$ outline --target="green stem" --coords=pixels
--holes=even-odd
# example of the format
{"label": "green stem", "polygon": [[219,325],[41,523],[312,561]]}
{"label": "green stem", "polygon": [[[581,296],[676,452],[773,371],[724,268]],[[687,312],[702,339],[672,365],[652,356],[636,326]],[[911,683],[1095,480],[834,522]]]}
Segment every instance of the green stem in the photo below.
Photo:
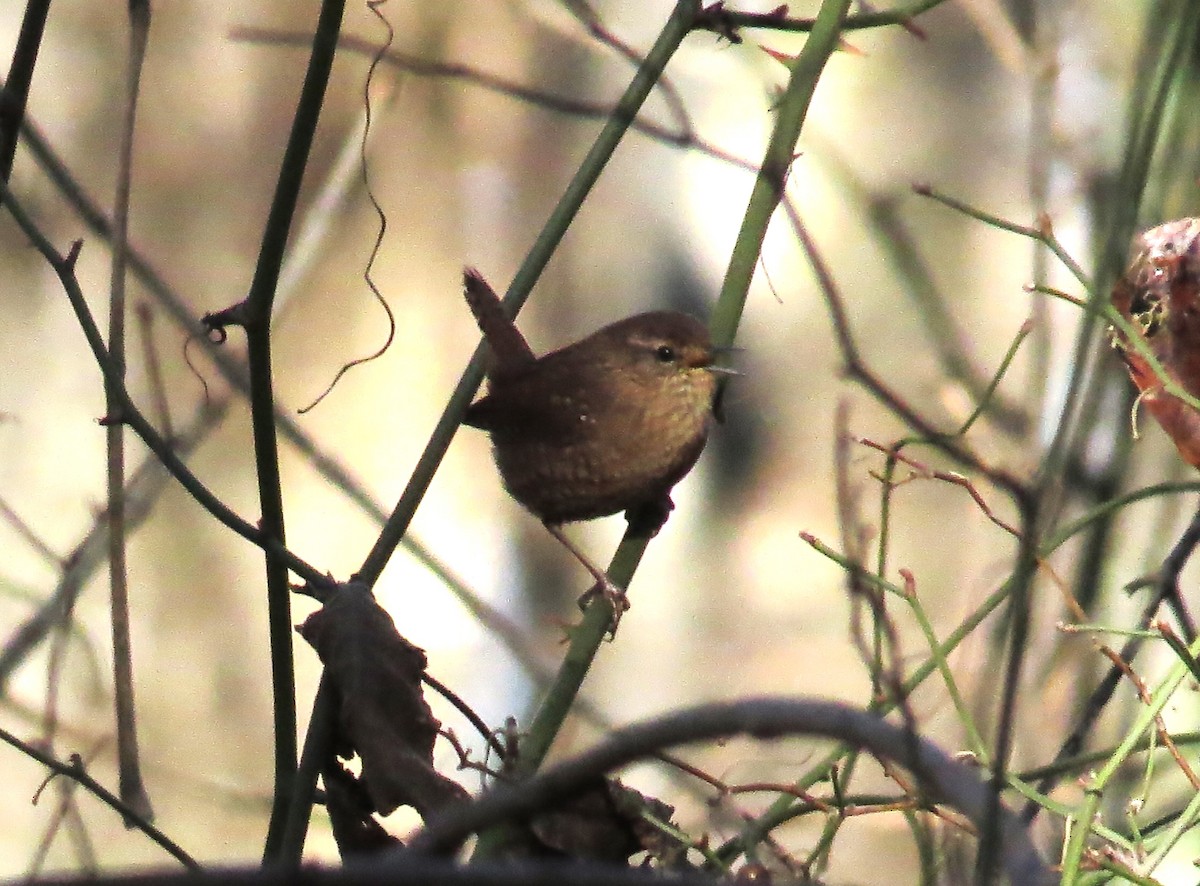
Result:
{"label": "green stem", "polygon": [[[1098,813],[1104,790],[1132,754],[1138,750],[1143,734],[1154,727],[1154,720],[1190,673],[1189,667],[1182,661],[1172,667],[1166,677],[1154,691],[1149,702],[1138,710],[1136,720],[1128,730],[1125,738],[1086,787],[1084,800],[1077,812],[1063,856],[1062,869],[1062,882],[1067,885],[1076,881],[1092,827]],[[1200,654],[1200,639],[1188,648],[1188,655],[1194,658]]]}
{"label": "green stem", "polygon": [[[510,316],[516,315],[593,187],[677,48],[690,31],[700,8],[699,0],[678,0],[670,18],[557,204],[513,279],[504,298],[505,307]],[[481,342],[460,378],[396,506],[354,579],[373,587],[396,547],[401,541],[483,377],[486,350]]]}
{"label": "green stem", "polygon": [[797,142],[819,79],[831,55],[838,48],[841,25],[851,0],[825,0],[813,25],[811,33],[793,64],[789,81],[776,107],[776,122],[757,176],[711,321],[713,340],[719,345],[730,345],[734,339],[754,273],[759,261],[767,228],[780,201],[795,155]]}
{"label": "green stem", "polygon": [[[793,66],[792,76],[777,111],[778,118],[751,195],[747,211],[712,320],[713,339],[719,344],[732,343],[769,220],[780,200],[799,134],[819,76],[838,43],[838,24],[848,9],[849,0],[827,0],[818,17],[818,24]],[[580,626],[574,632],[566,658],[534,719],[522,748],[518,774],[527,775],[538,769],[574,701],[577,692],[611,621],[611,607],[599,600],[597,605],[590,606]],[[626,535],[615,554],[608,575],[619,586],[627,586],[645,548],[646,541]],[[485,835],[481,839],[478,855],[484,857],[495,849],[495,843]]]}
{"label": "green stem", "polygon": [[[771,218],[780,202],[795,155],[796,146],[818,82],[830,57],[839,45],[841,27],[849,8],[850,0],[824,0],[807,41],[792,65],[789,81],[776,106],[776,121],[756,178],[711,321],[713,339],[719,346],[733,343]],[[779,805],[790,805],[790,798]]]}
{"label": "green stem", "polygon": [[[606,126],[510,286],[504,304],[515,314],[618,142],[691,27],[701,8],[696,0],[679,0],[663,29]],[[537,772],[570,711],[592,662],[611,625],[613,614],[610,602],[598,597],[588,608],[580,625],[573,629],[568,650],[523,739],[516,771],[520,777]],[[625,533],[606,574],[619,587],[628,588],[649,539]],[[482,833],[474,856],[479,859],[495,856],[510,840],[511,829],[497,826]],[[481,378],[469,375],[481,356],[478,351],[454,396],[470,381],[463,403],[464,409]],[[442,418],[454,421],[449,430],[451,436],[462,412],[454,413],[454,397]],[[397,508],[398,513],[409,493],[407,489]]]}

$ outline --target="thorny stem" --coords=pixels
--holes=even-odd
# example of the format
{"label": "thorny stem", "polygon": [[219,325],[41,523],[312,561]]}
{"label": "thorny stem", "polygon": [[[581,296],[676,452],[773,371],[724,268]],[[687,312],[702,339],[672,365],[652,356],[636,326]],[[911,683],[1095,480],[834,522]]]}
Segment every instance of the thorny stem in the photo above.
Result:
{"label": "thorny stem", "polygon": [[[782,4],[778,9],[783,12],[750,13],[728,10],[715,3],[705,11],[710,23],[704,25],[723,34],[741,28],[748,28],[795,32],[813,32],[820,26],[820,15],[816,18],[788,18],[786,14],[787,6]],[[853,15],[846,15],[841,26],[841,30],[875,29],[885,26],[910,26],[913,18],[941,4],[945,0],[917,0],[911,4],[882,12],[864,12]]]}
{"label": "thorny stem", "polygon": [[807,112],[821,74],[838,44],[842,21],[846,17],[850,0],[826,0],[822,4],[811,34],[793,63],[788,83],[776,107],[776,122],[756,178],[711,322],[712,339],[719,347],[732,344],[758,262],[769,223],[782,197]]}
{"label": "thorny stem", "polygon": [[[616,148],[635,118],[638,110],[656,84],[675,49],[687,35],[699,6],[698,0],[678,0],[668,25],[660,35],[558,202],[509,286],[504,301],[506,311],[513,317],[518,312]],[[403,536],[445,453],[466,409],[483,379],[485,348],[481,341],[459,380],[396,506],[354,579],[373,586]]]}
{"label": "thorny stem", "polygon": [[[568,225],[679,45],[690,31],[700,5],[694,0],[678,0],[667,22],[585,160],[511,284],[505,300],[505,308],[515,314]],[[580,626],[574,631],[564,661],[539,706],[521,750],[519,770],[523,775],[537,771],[572,707],[589,666],[612,622],[608,602],[599,597],[588,609]],[[648,540],[626,532],[607,572],[614,583],[627,589]],[[502,827],[481,834],[475,857],[485,859],[495,854],[509,839],[509,831]],[[482,347],[476,353],[455,394],[467,387],[462,410],[478,385],[482,374]],[[442,419],[457,422],[461,416],[453,397]]]}

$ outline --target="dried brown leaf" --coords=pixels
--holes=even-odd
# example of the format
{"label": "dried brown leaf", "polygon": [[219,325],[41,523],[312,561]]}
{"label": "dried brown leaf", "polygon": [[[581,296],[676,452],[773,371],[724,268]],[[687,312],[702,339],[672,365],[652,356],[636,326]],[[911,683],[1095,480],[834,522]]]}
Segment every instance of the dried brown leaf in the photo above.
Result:
{"label": "dried brown leaf", "polygon": [[325,789],[325,806],[330,819],[333,835],[343,861],[352,856],[370,856],[379,854],[403,845],[400,840],[386,831],[372,816],[372,804],[360,781],[335,760],[331,760],[331,764],[322,771],[322,778]]}
{"label": "dried brown leaf", "polygon": [[[1114,307],[1137,329],[1172,380],[1193,396],[1200,396],[1200,218],[1184,218],[1152,228],[1135,239],[1133,260],[1122,278],[1116,283],[1112,296]],[[1200,468],[1200,413],[1166,391],[1149,363],[1118,334],[1115,342],[1138,389],[1142,392],[1141,402],[1175,443],[1182,457],[1190,464]]]}
{"label": "dried brown leaf", "polygon": [[643,813],[649,813],[662,822],[669,821],[675,809],[656,799],[647,797],[614,779],[608,779],[555,810],[537,816],[531,822],[530,828],[535,837],[547,848],[572,858],[623,864],[636,852],[647,851],[657,857],[663,857],[680,846],[644,819]]}
{"label": "dried brown leaf", "polygon": [[432,752],[439,725],[422,696],[421,678],[426,666],[426,654],[399,635],[391,619],[364,588],[344,585],[321,609],[310,615],[297,630],[316,650],[326,668],[326,676],[337,693],[337,721],[342,757],[356,753],[362,758],[362,781],[377,811],[386,815],[402,805],[413,806],[424,819],[448,804],[467,799],[464,788],[434,770]]}

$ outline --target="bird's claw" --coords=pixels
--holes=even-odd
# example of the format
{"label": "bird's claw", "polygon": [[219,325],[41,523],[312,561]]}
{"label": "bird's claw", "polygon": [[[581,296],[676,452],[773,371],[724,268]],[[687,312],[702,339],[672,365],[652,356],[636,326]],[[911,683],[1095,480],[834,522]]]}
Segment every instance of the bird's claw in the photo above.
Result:
{"label": "bird's claw", "polygon": [[626,592],[605,576],[601,576],[595,585],[581,595],[578,601],[579,608],[585,612],[597,597],[602,597],[608,603],[612,613],[611,620],[607,630],[607,638],[610,642],[614,637],[622,615],[631,607]]}

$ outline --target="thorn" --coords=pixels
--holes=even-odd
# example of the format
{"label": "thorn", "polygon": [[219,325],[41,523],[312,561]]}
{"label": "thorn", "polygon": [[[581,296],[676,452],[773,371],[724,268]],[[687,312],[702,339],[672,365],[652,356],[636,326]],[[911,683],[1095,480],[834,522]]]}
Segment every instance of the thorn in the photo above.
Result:
{"label": "thorn", "polygon": [[83,239],[76,239],[72,244],[67,254],[63,260],[64,267],[69,271],[73,273],[78,258],[83,246]]}
{"label": "thorn", "polygon": [[839,44],[838,48],[849,55],[866,58],[869,54],[852,44],[843,38],[839,38]]}
{"label": "thorn", "polygon": [[759,48],[764,52],[784,66],[790,69],[797,56],[787,54],[767,47],[760,44]]}

